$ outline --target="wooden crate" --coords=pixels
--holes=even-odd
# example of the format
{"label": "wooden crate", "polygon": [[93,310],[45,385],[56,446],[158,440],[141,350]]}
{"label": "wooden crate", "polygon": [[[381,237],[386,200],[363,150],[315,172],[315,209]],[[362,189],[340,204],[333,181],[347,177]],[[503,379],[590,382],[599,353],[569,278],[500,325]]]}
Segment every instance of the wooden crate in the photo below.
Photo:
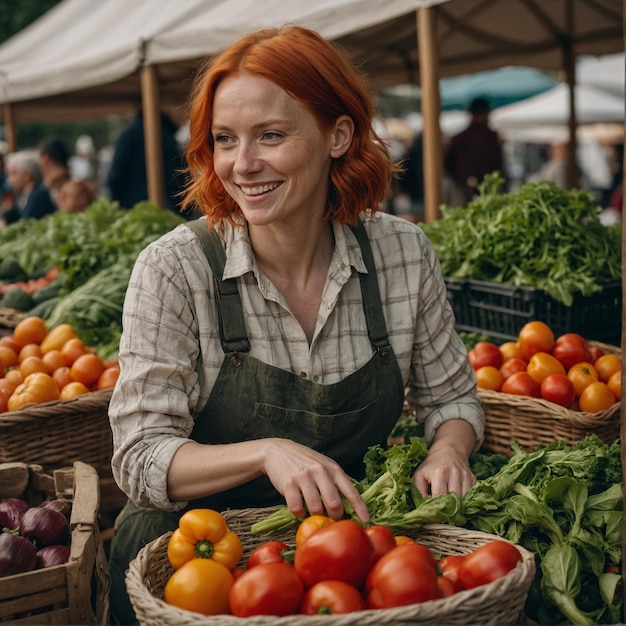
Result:
{"label": "wooden crate", "polygon": [[64,497],[72,500],[70,557],[66,564],[0,578],[0,622],[23,624],[103,625],[109,622],[109,600],[110,580],[108,566],[98,525],[98,518],[100,502],[98,475],[94,467],[78,461],[72,467],[55,470],[51,475],[44,472],[41,466],[16,462],[0,464],[0,498],[20,497],[35,506],[48,497]]}

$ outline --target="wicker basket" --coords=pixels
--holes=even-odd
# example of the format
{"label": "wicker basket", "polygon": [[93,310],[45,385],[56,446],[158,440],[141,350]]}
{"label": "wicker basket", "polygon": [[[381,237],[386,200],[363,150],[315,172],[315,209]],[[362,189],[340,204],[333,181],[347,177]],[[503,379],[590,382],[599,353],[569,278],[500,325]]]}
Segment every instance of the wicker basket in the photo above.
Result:
{"label": "wicker basket", "polygon": [[[523,560],[513,571],[492,583],[472,590],[459,592],[448,598],[391,609],[362,611],[339,615],[291,615],[278,618],[274,616],[259,616],[240,618],[229,615],[207,616],[179,609],[165,603],[162,598],[164,586],[173,571],[167,559],[167,544],[171,533],[167,533],[144,547],[130,564],[126,577],[127,589],[137,617],[142,626],[167,624],[171,626],[211,625],[238,626],[273,626],[279,622],[282,626],[380,626],[384,624],[398,624],[450,626],[465,626],[469,624],[504,626],[516,624],[522,613],[528,591],[535,574],[534,555],[518,545]],[[437,558],[449,554],[466,554],[497,537],[493,535],[440,524],[429,524],[414,533],[408,533],[430,548]],[[276,509],[265,509],[249,509],[228,511],[224,514],[230,528],[240,536],[244,547],[242,563],[256,546],[270,539],[279,539],[293,546],[296,529],[276,535],[252,535],[250,526]]]}
{"label": "wicker basket", "polygon": [[[583,439],[587,434],[594,433],[604,442],[610,445],[620,438],[620,423],[621,403],[617,402],[607,410],[594,413],[571,410],[546,400],[482,389],[477,390],[486,416],[483,450],[511,456],[511,442],[516,441],[527,451],[561,440],[570,446]],[[613,346],[597,342],[589,342],[609,353],[620,354],[620,350]]]}
{"label": "wicker basket", "polygon": [[44,403],[0,414],[0,463],[17,462],[41,465],[46,472],[71,465],[76,461],[87,463],[96,469],[100,478],[101,513],[113,518],[126,502],[126,497],[116,485],[111,473],[111,460],[113,449],[112,433],[108,416],[108,407],[113,389],[105,389],[66,400]]}

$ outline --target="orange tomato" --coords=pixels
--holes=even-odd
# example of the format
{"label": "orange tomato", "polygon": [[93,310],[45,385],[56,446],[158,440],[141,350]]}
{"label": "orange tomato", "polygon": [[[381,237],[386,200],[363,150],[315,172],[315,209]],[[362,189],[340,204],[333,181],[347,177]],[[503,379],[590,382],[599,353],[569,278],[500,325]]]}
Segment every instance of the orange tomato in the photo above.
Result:
{"label": "orange tomato", "polygon": [[41,343],[42,352],[45,354],[50,351],[55,350],[60,350],[65,343],[70,339],[77,338],[77,335],[73,327],[69,324],[60,324],[48,332],[48,333]]}
{"label": "orange tomato", "polygon": [[20,346],[15,342],[13,338],[13,334],[0,337],[0,345],[9,347],[15,351],[17,355],[20,350]]}
{"label": "orange tomato", "polygon": [[59,397],[60,400],[65,400],[73,398],[90,392],[90,388],[80,382],[73,381],[63,386],[64,387],[60,390]]}
{"label": "orange tomato", "polygon": [[65,362],[60,350],[54,349],[47,352],[43,353],[42,359],[48,369],[48,373],[52,374],[56,369],[65,365]]}
{"label": "orange tomato", "polygon": [[28,375],[23,382],[18,386],[9,399],[8,404],[9,411],[26,406],[57,400],[59,396],[59,390],[57,385],[50,375],[40,372]]}
{"label": "orange tomato", "polygon": [[64,359],[66,365],[71,366],[78,357],[88,353],[88,350],[83,341],[78,336],[67,340],[61,347],[61,353]]}
{"label": "orange tomato", "polygon": [[478,368],[475,373],[478,388],[499,391],[504,380],[504,377],[500,370],[493,366],[488,365]]}
{"label": "orange tomato", "polygon": [[532,321],[525,324],[520,331],[518,335],[518,341],[521,350],[524,356],[529,359],[537,352],[541,352],[550,353],[555,342],[554,334],[552,330],[546,323],[539,321]]}
{"label": "orange tomato", "polygon": [[411,543],[415,543],[415,540],[408,536],[404,535],[397,535],[393,538],[395,538],[396,545],[401,545]]}
{"label": "orange tomato", "polygon": [[19,321],[13,331],[13,339],[20,348],[31,343],[40,344],[49,332],[45,320],[37,316],[29,316]]}
{"label": "orange tomato", "polygon": [[66,385],[75,381],[72,377],[70,367],[68,366],[63,366],[58,368],[52,373],[52,377],[58,385],[59,389],[63,389]]}
{"label": "orange tomato", "polygon": [[49,374],[48,369],[42,358],[38,356],[27,356],[19,365],[19,369],[24,379],[29,375],[33,373],[40,372],[44,372]]}
{"label": "orange tomato", "polygon": [[7,368],[18,364],[18,353],[14,349],[9,346],[5,345],[0,345],[0,360],[6,369]]}
{"label": "orange tomato", "polygon": [[621,370],[621,357],[613,353],[608,353],[601,356],[594,361],[593,365],[598,375],[599,380],[606,383],[614,372]]}
{"label": "orange tomato", "polygon": [[311,515],[303,520],[299,525],[296,534],[295,540],[296,548],[303,544],[306,539],[316,531],[324,527],[335,523],[335,520],[329,517],[322,515]]}
{"label": "orange tomato", "polygon": [[580,396],[585,387],[594,382],[598,381],[598,375],[593,365],[589,362],[580,362],[570,368],[567,373],[567,377],[571,380],[574,385],[576,395]]}
{"label": "orange tomato", "polygon": [[96,384],[100,376],[104,371],[104,365],[102,359],[97,355],[89,352],[77,357],[70,367],[71,374],[73,379],[88,386]]}
{"label": "orange tomato", "polygon": [[595,381],[584,388],[579,398],[579,404],[581,411],[590,412],[597,412],[607,410],[616,402],[616,398],[607,385],[607,384],[601,381]]}
{"label": "orange tomato", "polygon": [[26,358],[30,356],[34,356],[41,357],[42,355],[41,349],[39,344],[33,343],[28,343],[21,348],[18,354],[18,363],[20,363]]}
{"label": "orange tomato", "polygon": [[525,358],[521,350],[520,344],[515,341],[509,341],[500,345],[499,348],[503,358],[503,363],[510,359],[517,358]]}
{"label": "orange tomato", "polygon": [[7,391],[9,395],[13,393],[17,387],[18,383],[5,377],[0,379],[0,389]]}
{"label": "orange tomato", "polygon": [[8,390],[0,388],[0,413],[4,413],[9,410],[8,405],[9,399],[11,394]]}
{"label": "orange tomato", "polygon": [[537,352],[531,356],[527,368],[528,374],[540,385],[547,376],[557,373],[565,375],[566,371],[562,363],[550,354],[543,352]]}
{"label": "orange tomato", "polygon": [[4,378],[16,383],[16,386],[22,383],[24,378],[20,372],[19,367],[14,367],[7,370],[5,374]]}
{"label": "orange tomato", "polygon": [[104,369],[104,370],[98,379],[96,386],[97,389],[100,390],[114,387],[120,374],[120,368],[117,366],[112,366]]}
{"label": "orange tomato", "polygon": [[615,397],[616,401],[620,401],[622,396],[622,374],[621,370],[614,372],[608,380],[607,385]]}

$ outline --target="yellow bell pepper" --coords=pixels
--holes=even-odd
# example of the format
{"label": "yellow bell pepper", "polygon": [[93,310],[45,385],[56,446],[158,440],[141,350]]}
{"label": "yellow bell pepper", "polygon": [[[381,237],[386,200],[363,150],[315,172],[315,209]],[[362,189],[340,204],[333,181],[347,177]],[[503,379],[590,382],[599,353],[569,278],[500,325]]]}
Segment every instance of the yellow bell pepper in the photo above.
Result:
{"label": "yellow bell pepper", "polygon": [[177,570],[184,564],[192,559],[199,558],[211,559],[223,565],[230,570],[234,569],[242,556],[242,542],[236,533],[230,531],[224,518],[219,512],[209,509],[192,509],[183,514],[180,518],[178,528],[174,531],[169,539],[167,553],[170,564]]}

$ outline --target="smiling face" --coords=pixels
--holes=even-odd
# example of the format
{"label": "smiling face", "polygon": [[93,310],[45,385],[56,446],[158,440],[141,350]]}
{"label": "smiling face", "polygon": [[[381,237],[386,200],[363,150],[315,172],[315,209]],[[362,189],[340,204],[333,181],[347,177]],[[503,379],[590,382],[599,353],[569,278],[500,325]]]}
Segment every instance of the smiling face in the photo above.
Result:
{"label": "smiling face", "polygon": [[226,190],[237,203],[250,224],[263,225],[311,218],[322,219],[326,207],[331,159],[345,153],[342,120],[328,134],[321,131],[314,116],[300,103],[273,82],[261,76],[245,72],[225,78],[215,92],[211,130],[214,146],[214,169]]}

